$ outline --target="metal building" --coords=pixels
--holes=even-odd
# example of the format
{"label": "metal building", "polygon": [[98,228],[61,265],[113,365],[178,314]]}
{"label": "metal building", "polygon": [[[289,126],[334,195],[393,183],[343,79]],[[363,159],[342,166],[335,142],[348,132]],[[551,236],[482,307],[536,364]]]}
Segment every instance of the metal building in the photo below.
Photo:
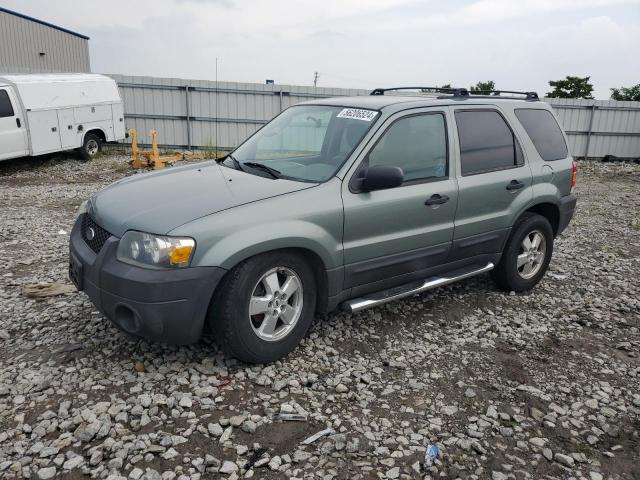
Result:
{"label": "metal building", "polygon": [[90,72],[90,63],[88,42],[89,37],[43,21],[0,7],[0,73],[40,73],[63,72]]}

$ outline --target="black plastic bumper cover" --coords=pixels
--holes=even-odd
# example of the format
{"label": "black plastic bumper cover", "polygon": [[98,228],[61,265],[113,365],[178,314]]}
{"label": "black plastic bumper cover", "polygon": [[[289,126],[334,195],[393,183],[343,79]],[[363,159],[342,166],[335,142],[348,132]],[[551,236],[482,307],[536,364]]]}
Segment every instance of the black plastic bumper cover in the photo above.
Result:
{"label": "black plastic bumper cover", "polygon": [[103,313],[120,329],[130,334],[165,343],[178,344],[196,343],[201,337],[209,303],[215,289],[226,271],[217,267],[198,267],[170,270],[156,270],[137,267],[116,260],[116,252],[119,239],[111,236],[97,255],[87,246],[81,236],[81,216],[76,222],[71,233],[70,244],[70,275],[75,284],[86,293],[98,309]]}
{"label": "black plastic bumper cover", "polygon": [[560,198],[558,205],[559,211],[559,216],[558,229],[556,235],[561,234],[568,225],[573,217],[576,205],[577,199],[576,194],[571,194]]}

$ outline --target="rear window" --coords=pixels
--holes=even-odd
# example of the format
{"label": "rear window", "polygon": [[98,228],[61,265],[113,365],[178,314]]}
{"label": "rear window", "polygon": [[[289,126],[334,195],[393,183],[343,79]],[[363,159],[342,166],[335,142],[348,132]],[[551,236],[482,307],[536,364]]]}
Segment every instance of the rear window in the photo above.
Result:
{"label": "rear window", "polygon": [[10,117],[14,116],[14,112],[7,92],[6,90],[0,90],[0,117]]}
{"label": "rear window", "polygon": [[531,109],[516,109],[515,114],[529,136],[542,159],[549,161],[563,159],[568,156],[568,149],[562,132],[557,122],[549,110]]}
{"label": "rear window", "polygon": [[462,174],[468,175],[510,168],[523,163],[523,157],[518,143],[513,133],[502,116],[497,111],[489,110],[463,110],[455,112],[460,146]]}

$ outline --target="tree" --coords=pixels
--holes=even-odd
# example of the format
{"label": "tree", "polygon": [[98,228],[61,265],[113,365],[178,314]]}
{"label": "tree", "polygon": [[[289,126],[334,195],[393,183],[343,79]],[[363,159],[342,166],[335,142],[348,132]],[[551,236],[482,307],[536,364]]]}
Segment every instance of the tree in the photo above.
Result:
{"label": "tree", "polygon": [[485,95],[489,95],[489,93],[480,93],[483,91],[488,91],[495,90],[495,82],[490,80],[489,81],[483,82],[482,81],[478,82],[475,86],[471,86],[470,88],[470,92]]}
{"label": "tree", "polygon": [[611,88],[611,100],[628,101],[640,101],[640,83],[634,86],[630,87]]}
{"label": "tree", "polygon": [[566,79],[561,80],[549,81],[549,85],[554,88],[552,91],[547,93],[546,96],[552,98],[575,98],[592,99],[593,85],[589,82],[590,76],[585,77],[567,76]]}

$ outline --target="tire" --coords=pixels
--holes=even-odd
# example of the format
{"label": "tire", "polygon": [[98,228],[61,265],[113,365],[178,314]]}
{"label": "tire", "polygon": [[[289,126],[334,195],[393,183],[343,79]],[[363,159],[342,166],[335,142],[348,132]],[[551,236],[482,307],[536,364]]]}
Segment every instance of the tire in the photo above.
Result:
{"label": "tire", "polygon": [[98,153],[102,151],[102,140],[96,135],[92,133],[87,133],[84,138],[83,145],[79,150],[80,155],[83,161],[87,161],[95,157]]}
{"label": "tire", "polygon": [[[553,254],[553,232],[550,222],[543,216],[532,213],[525,213],[515,224],[499,263],[493,272],[493,277],[498,287],[504,290],[519,292],[530,290],[539,283],[546,272]],[[538,248],[534,246],[538,240]]]}
{"label": "tire", "polygon": [[[218,343],[225,352],[238,359],[248,363],[267,363],[280,359],[294,350],[306,333],[314,318],[316,302],[316,283],[313,271],[303,257],[286,251],[277,251],[253,257],[239,264],[228,273],[218,289],[209,312],[209,321]],[[299,283],[298,288],[293,290],[296,280],[291,280],[289,292],[283,294],[286,282],[295,277]],[[290,294],[286,298],[276,299],[278,292],[280,296]]]}

